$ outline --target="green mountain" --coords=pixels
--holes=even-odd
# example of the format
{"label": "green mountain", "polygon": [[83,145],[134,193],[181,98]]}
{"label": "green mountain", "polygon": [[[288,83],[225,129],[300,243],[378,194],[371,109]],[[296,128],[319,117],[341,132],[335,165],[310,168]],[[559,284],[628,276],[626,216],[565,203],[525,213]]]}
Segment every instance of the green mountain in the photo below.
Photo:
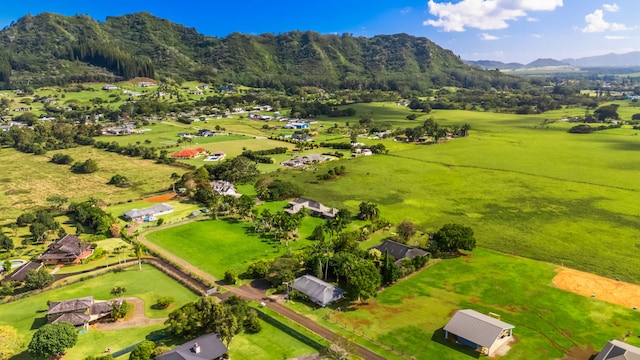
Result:
{"label": "green mountain", "polygon": [[200,34],[194,29],[185,27],[143,12],[134,14],[107,18],[105,22],[98,22],[83,14],[69,17],[48,13],[35,16],[27,15],[0,32],[0,81],[7,87],[33,86],[92,81],[112,81],[140,76],[181,80],[197,79],[208,82],[221,83],[233,82],[252,86],[282,88],[309,85],[332,89],[338,88],[400,90],[421,90],[436,86],[493,87],[512,86],[523,80],[514,77],[470,67],[451,51],[443,49],[424,37],[416,37],[405,34],[381,35],[370,38],[348,35],[324,35],[313,32],[296,31],[279,34],[250,35],[235,33],[222,38],[211,37]]}

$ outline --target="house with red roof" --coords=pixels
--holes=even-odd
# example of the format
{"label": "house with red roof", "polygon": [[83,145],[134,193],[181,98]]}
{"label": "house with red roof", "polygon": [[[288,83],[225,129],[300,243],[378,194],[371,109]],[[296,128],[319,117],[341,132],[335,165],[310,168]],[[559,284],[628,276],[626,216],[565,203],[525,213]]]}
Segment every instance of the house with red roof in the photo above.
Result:
{"label": "house with red roof", "polygon": [[196,148],[194,149],[185,149],[175,153],[171,154],[172,159],[173,158],[182,159],[190,159],[198,157],[207,154],[207,150],[203,148]]}

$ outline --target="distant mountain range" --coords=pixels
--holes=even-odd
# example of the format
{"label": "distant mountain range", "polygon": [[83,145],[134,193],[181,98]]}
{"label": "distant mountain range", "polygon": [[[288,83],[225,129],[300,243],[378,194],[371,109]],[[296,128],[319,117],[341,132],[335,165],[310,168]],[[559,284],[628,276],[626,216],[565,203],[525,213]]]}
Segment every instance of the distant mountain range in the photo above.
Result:
{"label": "distant mountain range", "polygon": [[371,89],[407,91],[427,89],[442,86],[456,86],[465,87],[510,86],[526,80],[509,75],[468,66],[454,53],[442,48],[426,38],[401,34],[358,37],[350,34],[326,35],[310,31],[295,31],[277,34],[268,33],[257,35],[234,33],[221,38],[206,36],[190,28],[142,12],[128,15],[108,17],[102,23],[86,15],[64,16],[45,12],[36,16],[27,15],[0,31],[0,86],[15,87],[51,85],[95,81],[109,82],[138,77],[151,77],[161,80],[198,80],[213,83],[236,83],[251,86],[284,89],[299,86],[315,86],[327,89]]}
{"label": "distant mountain range", "polygon": [[561,60],[549,59],[538,59],[528,64],[514,63],[516,62],[507,63],[489,60],[465,61],[468,65],[480,67],[486,69],[513,70],[522,69],[527,69],[545,67],[562,67],[560,66],[585,68],[590,67],[629,67],[640,66],[640,51],[621,54],[612,53],[603,55],[579,58],[575,59],[571,58]]}

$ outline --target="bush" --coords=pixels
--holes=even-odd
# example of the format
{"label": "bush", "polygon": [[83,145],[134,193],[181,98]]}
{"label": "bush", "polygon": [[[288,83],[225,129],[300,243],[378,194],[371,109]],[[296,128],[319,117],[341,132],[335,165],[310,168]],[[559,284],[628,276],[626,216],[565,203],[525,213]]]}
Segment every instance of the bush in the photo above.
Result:
{"label": "bush", "polygon": [[227,270],[224,275],[224,282],[231,285],[234,284],[236,284],[238,280],[238,277],[235,271],[230,269],[231,270]]}
{"label": "bush", "polygon": [[56,155],[55,153],[50,161],[56,164],[63,164],[65,165],[73,163],[73,159],[70,155],[58,153]]}
{"label": "bush", "polygon": [[165,296],[167,297],[162,297],[158,299],[156,304],[159,308],[164,309],[168,308],[174,301],[174,298],[169,296]]}
{"label": "bush", "polygon": [[89,159],[84,162],[78,162],[74,163],[71,167],[71,171],[75,173],[82,174],[86,174],[95,172],[99,170],[99,169],[98,165],[96,161],[92,159]]}

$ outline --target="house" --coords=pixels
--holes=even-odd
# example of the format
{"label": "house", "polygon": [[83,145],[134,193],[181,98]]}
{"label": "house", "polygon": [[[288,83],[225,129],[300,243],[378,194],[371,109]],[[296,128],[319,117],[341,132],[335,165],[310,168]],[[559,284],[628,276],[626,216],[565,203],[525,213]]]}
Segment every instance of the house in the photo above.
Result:
{"label": "house", "polygon": [[197,148],[193,149],[185,149],[181,151],[172,154],[171,157],[173,158],[186,159],[190,159],[198,157],[207,153],[207,150],[203,148]]}
{"label": "house", "polygon": [[181,345],[163,354],[156,356],[155,360],[210,360],[225,359],[228,351],[216,333],[208,333]]}
{"label": "house", "polygon": [[202,90],[198,89],[194,90],[190,90],[189,93],[191,95],[202,95],[205,93]]}
{"label": "house", "polygon": [[395,241],[391,240],[385,240],[379,244],[372,247],[371,249],[377,249],[383,254],[387,253],[392,256],[396,259],[395,264],[399,266],[403,259],[412,259],[419,256],[428,256],[430,253],[421,249],[411,247]]}
{"label": "house", "polygon": [[593,360],[636,360],[640,359],[640,348],[633,346],[618,340],[610,340],[596,356]]}
{"label": "house", "polygon": [[21,282],[25,281],[26,275],[29,270],[33,270],[38,271],[43,265],[42,263],[34,261],[30,261],[20,266],[9,274],[9,275],[2,279],[1,283],[3,284],[12,282],[14,281]]}
{"label": "house", "polygon": [[242,194],[237,193],[236,190],[235,186],[231,183],[223,180],[216,180],[212,182],[211,183],[214,191],[218,193],[223,196],[232,196],[238,198],[242,196]]}
{"label": "house", "polygon": [[284,211],[290,214],[295,214],[299,212],[302,208],[306,208],[314,215],[323,217],[328,218],[333,218],[337,215],[338,211],[336,208],[331,208],[327,207],[320,203],[316,201],[304,198],[298,198],[288,203],[289,207]]}
{"label": "house", "polygon": [[299,156],[293,159],[279,163],[283,166],[296,167],[300,167],[306,165],[323,162],[331,159],[319,154],[307,154],[309,155]]}
{"label": "house", "polygon": [[92,295],[87,297],[79,298],[69,300],[53,302],[49,302],[49,308],[47,312],[47,322],[51,323],[68,322],[75,326],[85,326],[89,324],[111,315],[112,310],[112,306],[116,300],[112,301],[95,301]]}
{"label": "house", "polygon": [[309,128],[309,124],[307,123],[296,122],[292,122],[285,125],[284,126],[285,129],[307,129]]}
{"label": "house", "polygon": [[483,355],[492,356],[497,349],[512,339],[512,331],[514,326],[490,316],[478,312],[470,309],[458,310],[444,328],[446,340],[452,335],[456,338],[456,342],[470,347],[475,349]]}
{"label": "house", "polygon": [[311,301],[323,307],[342,298],[345,291],[311,275],[304,275],[295,279],[292,288],[308,296]]}
{"label": "house", "polygon": [[310,142],[314,141],[313,137],[306,133],[302,133],[298,134],[294,134],[291,136],[292,140],[297,141],[306,142]]}
{"label": "house", "polygon": [[197,136],[206,137],[214,136],[215,134],[213,131],[205,129],[202,129],[197,132]]}
{"label": "house", "polygon": [[102,87],[102,90],[110,91],[113,90],[117,90],[118,88],[117,86],[110,84],[106,84],[106,85]]}
{"label": "house", "polygon": [[76,263],[90,256],[93,252],[89,244],[84,242],[74,235],[68,234],[53,242],[43,254],[37,258],[45,264],[72,263]]}
{"label": "house", "polygon": [[127,220],[134,221],[153,221],[158,216],[167,214],[172,212],[175,210],[172,206],[165,203],[160,203],[148,208],[140,209],[133,209],[125,212],[124,216]]}
{"label": "house", "polygon": [[32,108],[30,107],[19,107],[12,110],[15,112],[26,112],[31,111]]}
{"label": "house", "polygon": [[140,81],[142,82],[138,82],[137,85],[139,87],[147,87],[153,86],[157,85],[153,82],[147,81]]}

